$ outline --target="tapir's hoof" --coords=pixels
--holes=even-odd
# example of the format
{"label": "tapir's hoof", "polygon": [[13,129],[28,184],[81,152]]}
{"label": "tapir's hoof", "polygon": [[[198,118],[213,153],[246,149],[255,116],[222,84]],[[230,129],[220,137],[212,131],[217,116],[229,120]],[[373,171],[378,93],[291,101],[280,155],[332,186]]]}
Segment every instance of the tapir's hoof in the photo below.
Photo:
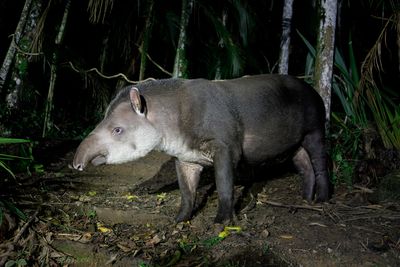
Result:
{"label": "tapir's hoof", "polygon": [[324,190],[320,192],[317,191],[316,198],[316,202],[318,203],[325,202],[329,201],[329,193],[327,189],[325,193],[325,190]]}
{"label": "tapir's hoof", "polygon": [[233,216],[231,213],[217,213],[217,215],[214,220],[214,223],[219,224],[230,224],[232,222]]}
{"label": "tapir's hoof", "polygon": [[189,221],[191,218],[190,214],[188,214],[180,212],[175,218],[176,223]]}
{"label": "tapir's hoof", "polygon": [[328,202],[329,200],[329,196],[317,196],[316,201],[318,203]]}

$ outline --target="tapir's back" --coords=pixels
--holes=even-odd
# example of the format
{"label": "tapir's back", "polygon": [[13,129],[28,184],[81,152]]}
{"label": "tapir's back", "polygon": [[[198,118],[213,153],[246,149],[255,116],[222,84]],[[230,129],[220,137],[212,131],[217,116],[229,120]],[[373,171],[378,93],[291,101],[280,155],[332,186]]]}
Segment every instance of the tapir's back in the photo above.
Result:
{"label": "tapir's back", "polygon": [[233,93],[233,97],[235,100],[235,106],[238,110],[243,128],[243,154],[250,161],[261,161],[275,156],[297,146],[301,141],[306,133],[318,128],[324,127],[324,109],[322,101],[316,91],[305,83],[291,76],[273,75],[257,75],[221,82],[220,85]]}

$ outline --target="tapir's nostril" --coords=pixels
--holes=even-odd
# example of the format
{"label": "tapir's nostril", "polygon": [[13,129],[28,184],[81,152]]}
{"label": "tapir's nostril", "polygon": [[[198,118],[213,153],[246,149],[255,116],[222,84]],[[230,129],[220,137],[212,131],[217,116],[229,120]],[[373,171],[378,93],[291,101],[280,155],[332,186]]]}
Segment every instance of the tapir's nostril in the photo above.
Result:
{"label": "tapir's nostril", "polygon": [[78,165],[73,164],[73,165],[76,170],[83,171],[83,167],[82,164],[76,164]]}

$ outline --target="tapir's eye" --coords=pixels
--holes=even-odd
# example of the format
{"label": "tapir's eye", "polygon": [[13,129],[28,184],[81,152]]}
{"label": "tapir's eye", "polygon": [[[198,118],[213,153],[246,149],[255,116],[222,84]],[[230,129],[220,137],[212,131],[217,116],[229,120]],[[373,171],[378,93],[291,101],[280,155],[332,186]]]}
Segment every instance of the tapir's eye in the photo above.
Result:
{"label": "tapir's eye", "polygon": [[115,135],[121,135],[123,132],[123,128],[119,127],[115,127],[112,131],[112,134]]}

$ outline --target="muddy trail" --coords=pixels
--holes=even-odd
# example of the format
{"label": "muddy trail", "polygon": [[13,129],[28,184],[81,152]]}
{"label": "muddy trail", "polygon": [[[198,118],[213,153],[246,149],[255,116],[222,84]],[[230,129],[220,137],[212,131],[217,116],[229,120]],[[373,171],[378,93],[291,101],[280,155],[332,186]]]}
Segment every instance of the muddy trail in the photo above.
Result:
{"label": "muddy trail", "polygon": [[[195,213],[192,221],[176,224],[173,220],[179,209],[180,197],[173,159],[161,153],[153,152],[144,158],[129,164],[90,167],[82,173],[68,167],[72,160],[75,143],[62,147],[46,147],[40,152],[45,166],[45,172],[40,175],[19,177],[19,184],[12,183],[1,189],[2,197],[11,199],[28,217],[25,221],[10,223],[8,231],[2,231],[0,251],[4,263],[23,258],[30,266],[257,266],[400,266],[400,201],[387,195],[383,199],[380,189],[355,186],[351,189],[340,185],[336,187],[331,203],[320,205],[308,205],[301,200],[301,179],[289,166],[283,165],[273,168],[266,167],[241,172],[235,186],[236,214],[235,222],[227,227],[213,224],[217,206],[217,195],[214,184],[212,170],[205,171],[200,184]],[[399,182],[400,172],[393,174]]]}

